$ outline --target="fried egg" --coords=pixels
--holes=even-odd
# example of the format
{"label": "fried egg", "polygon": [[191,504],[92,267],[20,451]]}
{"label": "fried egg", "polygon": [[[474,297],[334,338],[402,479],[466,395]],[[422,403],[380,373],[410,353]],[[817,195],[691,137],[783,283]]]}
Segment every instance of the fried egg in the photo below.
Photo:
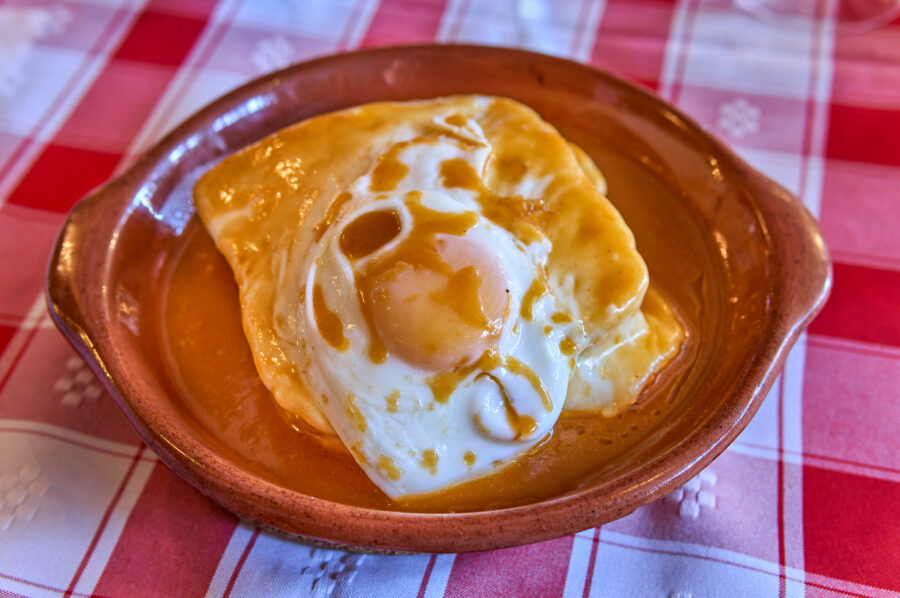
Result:
{"label": "fried egg", "polygon": [[648,271],[622,218],[605,197],[605,179],[587,155],[569,143],[529,108],[505,98],[461,96],[418,102],[372,104],[313,118],[288,128],[224,160],[200,179],[194,198],[201,219],[233,269],[239,288],[244,326],[259,374],[280,405],[325,438],[335,433],[376,485],[395,500],[428,493],[489,473],[527,452],[549,434],[563,411],[601,411],[608,415],[634,400],[647,380],[676,353],[685,333],[663,299],[648,290]]}

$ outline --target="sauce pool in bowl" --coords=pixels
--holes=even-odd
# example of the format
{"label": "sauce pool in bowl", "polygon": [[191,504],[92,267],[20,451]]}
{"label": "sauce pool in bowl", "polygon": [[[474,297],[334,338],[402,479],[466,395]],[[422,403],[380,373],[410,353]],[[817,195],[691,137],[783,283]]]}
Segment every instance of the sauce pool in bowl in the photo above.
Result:
{"label": "sauce pool in bowl", "polygon": [[[480,511],[528,504],[577,490],[599,472],[628,467],[631,452],[665,427],[679,406],[674,392],[700,350],[696,343],[703,329],[698,308],[703,305],[710,309],[716,298],[702,296],[702,289],[687,297],[688,286],[661,291],[674,299],[679,316],[687,327],[687,340],[680,353],[644,390],[635,405],[610,418],[597,413],[563,416],[547,439],[500,471],[426,496],[398,502],[387,497],[375,486],[338,441],[324,441],[294,416],[281,409],[258,377],[242,326],[237,287],[227,263],[196,219],[185,230],[182,248],[170,265],[160,320],[167,367],[179,390],[179,397],[191,414],[247,468],[281,486],[319,498],[365,508],[430,512]],[[607,176],[625,200],[633,202],[632,210],[658,212],[652,202],[674,203],[663,189],[653,189],[652,200],[638,192],[628,192],[636,178],[647,176],[642,164],[621,162]],[[641,250],[646,244],[690,246],[690,241],[677,235],[655,236],[636,233]],[[693,225],[685,224],[680,235],[690,236]],[[701,244],[692,249],[701,253],[709,250]],[[680,215],[686,224],[692,219],[688,213]],[[670,254],[670,250],[659,246],[659,253]]]}

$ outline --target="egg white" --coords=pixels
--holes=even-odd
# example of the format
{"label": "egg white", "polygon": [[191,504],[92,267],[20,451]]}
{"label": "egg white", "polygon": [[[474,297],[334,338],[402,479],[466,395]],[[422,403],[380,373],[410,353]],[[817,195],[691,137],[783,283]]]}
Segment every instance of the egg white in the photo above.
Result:
{"label": "egg white", "polygon": [[[559,348],[562,331],[548,337],[544,330],[559,307],[551,293],[545,294],[535,306],[531,320],[517,318],[525,293],[540,273],[549,248],[547,240],[526,245],[501,228],[482,218],[463,235],[497,260],[508,277],[509,313],[499,336],[496,353],[502,358],[514,358],[530,369],[543,384],[553,406],[548,410],[530,380],[502,366],[486,372],[474,370],[460,383],[445,402],[436,401],[427,379],[434,375],[391,355],[380,365],[368,358],[369,334],[354,284],[354,267],[339,247],[341,229],[367,211],[392,209],[400,216],[401,233],[364,260],[373,260],[393,250],[408,235],[413,224],[406,198],[407,191],[420,191],[422,206],[444,213],[480,212],[480,206],[468,189],[447,189],[440,183],[440,164],[447,159],[463,158],[480,173],[488,156],[487,147],[471,152],[452,139],[410,145],[397,156],[410,170],[392,193],[369,192],[371,172],[360,178],[348,189],[353,195],[309,257],[303,321],[313,363],[311,386],[320,390],[321,406],[335,430],[369,476],[385,493],[394,498],[431,492],[486,473],[528,449],[549,433],[563,408],[571,371],[569,359]],[[312,302],[313,290],[319,284],[327,307],[343,321],[349,348],[343,352],[325,341],[318,330]],[[504,391],[515,413],[535,419],[535,430],[521,438],[512,427],[502,396]],[[478,138],[479,126],[471,120],[466,126],[470,138]]]}

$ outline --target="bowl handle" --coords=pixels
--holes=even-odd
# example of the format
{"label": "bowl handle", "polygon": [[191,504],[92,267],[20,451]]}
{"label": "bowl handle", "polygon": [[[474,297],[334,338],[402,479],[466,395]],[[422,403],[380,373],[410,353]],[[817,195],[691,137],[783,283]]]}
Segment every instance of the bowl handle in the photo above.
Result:
{"label": "bowl handle", "polygon": [[109,246],[97,244],[96,239],[113,238],[113,232],[124,213],[126,207],[116,198],[121,197],[123,184],[117,179],[96,189],[79,201],[67,215],[50,257],[45,280],[45,293],[50,315],[69,342],[89,363],[93,360],[105,370],[105,366],[97,353],[94,342],[86,331],[87,323],[102,317],[107,289],[96,281],[105,279],[101,274],[108,266]]}
{"label": "bowl handle", "polygon": [[832,268],[828,250],[816,220],[797,197],[741,160],[740,165],[750,193],[756,198],[762,221],[767,228],[765,232],[773,251],[770,257],[771,263],[779,272],[778,278],[788,282],[779,288],[775,297],[777,325],[784,327],[785,335],[792,339],[796,338],[822,308],[827,300],[832,284]]}

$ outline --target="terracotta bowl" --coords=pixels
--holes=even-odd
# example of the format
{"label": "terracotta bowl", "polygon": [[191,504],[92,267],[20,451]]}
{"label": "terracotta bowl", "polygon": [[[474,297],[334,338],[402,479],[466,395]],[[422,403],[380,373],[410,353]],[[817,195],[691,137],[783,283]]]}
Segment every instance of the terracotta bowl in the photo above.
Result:
{"label": "terracotta bowl", "polygon": [[[823,304],[830,286],[830,263],[814,219],[790,193],[756,171],[676,109],[652,95],[610,75],[573,62],[521,51],[473,46],[422,46],[378,49],[323,58],[265,76],[219,99],[182,124],[122,175],[83,199],[69,214],[54,251],[48,273],[47,294],[54,321],[107,388],[143,440],[184,480],[233,512],[305,540],[362,550],[443,552],[483,550],[549,539],[616,519],[682,485],[714,459],[744,429],[760,405],[798,335]],[[250,471],[185,410],[160,348],[158,307],[168,266],[183,246],[194,214],[189,195],[192,171],[290,124],[314,115],[372,101],[424,98],[461,93],[505,95],[530,105],[591,155],[608,178],[610,196],[632,228],[655,283],[668,292],[689,321],[694,343],[666,400],[674,406],[669,417],[613,466],[601,468],[572,490],[521,506],[464,513],[410,513],[362,508],[305,495],[268,481]]]}

